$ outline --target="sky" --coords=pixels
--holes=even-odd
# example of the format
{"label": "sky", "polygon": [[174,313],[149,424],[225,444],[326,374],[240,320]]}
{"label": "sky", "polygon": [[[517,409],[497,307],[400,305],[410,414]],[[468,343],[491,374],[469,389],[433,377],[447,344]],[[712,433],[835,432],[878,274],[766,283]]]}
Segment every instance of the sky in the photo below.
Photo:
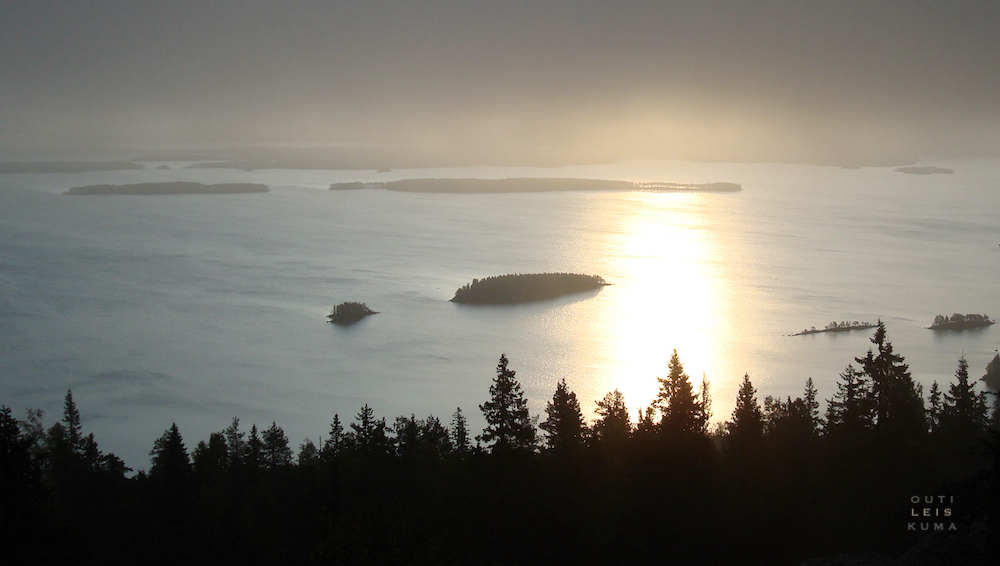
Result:
{"label": "sky", "polygon": [[719,161],[787,161],[832,164],[891,164],[1000,153],[1000,6],[996,1],[856,0],[761,0],[599,1],[379,0],[205,1],[175,0],[3,0],[0,23],[0,160],[122,151],[243,146],[420,147],[448,152],[467,148],[551,152],[580,157],[643,157]]}

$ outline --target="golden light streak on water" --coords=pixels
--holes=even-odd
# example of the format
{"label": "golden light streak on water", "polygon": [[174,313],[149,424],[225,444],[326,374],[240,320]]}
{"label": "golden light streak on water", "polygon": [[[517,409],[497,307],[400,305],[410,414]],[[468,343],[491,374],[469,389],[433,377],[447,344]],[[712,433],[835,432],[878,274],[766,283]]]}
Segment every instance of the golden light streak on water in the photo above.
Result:
{"label": "golden light streak on water", "polygon": [[604,289],[595,304],[596,318],[591,325],[602,350],[593,354],[602,358],[606,369],[593,394],[599,400],[605,392],[616,388],[623,392],[631,410],[649,405],[655,398],[658,388],[656,377],[665,377],[672,351],[676,349],[696,389],[704,371],[713,380],[710,369],[717,345],[710,332],[722,325],[723,306],[719,298],[718,269],[708,237],[709,227],[695,206],[700,195],[689,193],[651,193],[637,192],[617,201],[618,206],[608,211],[603,221],[614,224],[614,236],[606,245],[605,277],[612,285]]}

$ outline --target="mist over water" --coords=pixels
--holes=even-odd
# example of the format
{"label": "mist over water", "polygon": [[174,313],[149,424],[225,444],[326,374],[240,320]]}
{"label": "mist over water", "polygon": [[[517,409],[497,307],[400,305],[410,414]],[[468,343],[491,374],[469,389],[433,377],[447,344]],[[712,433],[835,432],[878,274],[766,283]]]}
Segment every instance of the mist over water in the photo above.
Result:
{"label": "mist over water", "polygon": [[[282,425],[293,443],[326,434],[334,412],[347,422],[367,402],[381,416],[433,414],[446,420],[459,405],[477,431],[499,354],[505,351],[526,390],[533,415],[542,412],[558,380],[565,377],[588,414],[604,393],[619,387],[632,410],[649,404],[675,347],[695,383],[704,373],[712,383],[715,420],[729,419],[740,378],[749,372],[761,396],[800,395],[806,377],[813,377],[823,400],[833,395],[837,373],[868,349],[869,331],[790,337],[790,333],[836,320],[886,320],[889,338],[924,386],[949,380],[963,351],[977,377],[1000,343],[996,328],[945,334],[924,329],[938,313],[1000,313],[1000,203],[993,196],[1000,174],[997,161],[934,163],[955,169],[955,175],[903,175],[888,169],[638,161],[584,167],[353,171],[154,170],[0,177],[0,399],[21,415],[28,406],[45,408],[47,426],[59,419],[64,391],[71,386],[87,431],[134,468],[146,468],[151,444],[175,420],[190,447],[239,416],[243,424]],[[456,195],[324,190],[333,182],[425,177],[504,177],[512,176],[742,183],[741,193],[559,193]],[[478,307],[448,303],[456,288],[479,276],[549,271],[597,273],[613,284],[597,292],[513,307]],[[72,197],[59,194],[72,186],[160,180],[266,183],[270,194]],[[346,329],[326,323],[325,314],[342,301],[363,301],[380,313]]]}

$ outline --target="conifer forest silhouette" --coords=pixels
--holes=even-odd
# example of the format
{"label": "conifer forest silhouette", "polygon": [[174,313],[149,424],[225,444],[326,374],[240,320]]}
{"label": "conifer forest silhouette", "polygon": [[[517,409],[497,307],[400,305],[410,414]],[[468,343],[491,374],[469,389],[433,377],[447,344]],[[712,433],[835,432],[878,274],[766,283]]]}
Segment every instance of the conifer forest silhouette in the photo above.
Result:
{"label": "conifer forest silhouette", "polygon": [[[569,379],[560,380],[541,414],[532,416],[511,362],[502,354],[481,411],[486,427],[476,435],[460,407],[447,419],[409,415],[388,421],[365,404],[350,422],[334,414],[327,436],[318,444],[306,439],[296,451],[279,425],[246,427],[240,420],[196,443],[186,441],[175,423],[152,443],[149,468],[135,472],[86,433],[71,391],[66,393],[62,418],[48,427],[40,410],[30,410],[20,419],[6,406],[0,412],[0,562],[7,564],[513,564],[768,564],[823,564],[822,557],[877,556],[881,564],[995,564],[1000,557],[1000,437],[996,396],[980,391],[963,356],[951,381],[922,390],[878,322],[869,350],[841,371],[835,392],[822,399],[809,378],[800,397],[762,398],[748,375],[743,378],[732,414],[713,420],[709,382],[693,385],[675,350],[652,405],[634,412],[617,389],[596,403],[596,418],[588,423]],[[986,376],[1000,376],[1000,355],[986,367]],[[926,562],[940,554],[953,562]]]}

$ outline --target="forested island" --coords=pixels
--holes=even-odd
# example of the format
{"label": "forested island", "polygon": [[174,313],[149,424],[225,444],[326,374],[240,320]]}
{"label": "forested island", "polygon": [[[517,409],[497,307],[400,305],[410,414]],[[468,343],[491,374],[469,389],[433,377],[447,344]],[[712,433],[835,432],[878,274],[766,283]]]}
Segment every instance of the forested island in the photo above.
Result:
{"label": "forested island", "polygon": [[895,172],[920,175],[943,174],[952,174],[955,172],[951,169],[931,166],[908,166],[895,169]]}
{"label": "forested island", "polygon": [[936,330],[960,330],[981,328],[993,325],[994,321],[984,314],[968,314],[964,315],[956,313],[949,317],[942,315],[937,315],[929,329]]}
{"label": "forested island", "polygon": [[549,300],[565,295],[599,289],[607,284],[601,276],[566,273],[543,273],[539,274],[512,274],[476,279],[457,290],[451,301],[456,303],[475,304],[513,304]]}
{"label": "forested island", "polygon": [[343,325],[357,322],[367,316],[379,313],[372,310],[364,303],[352,302],[344,302],[336,306],[327,317],[331,323]]}
{"label": "forested island", "polygon": [[264,193],[269,192],[269,188],[264,184],[242,183],[228,183],[207,185],[195,182],[177,181],[173,182],[153,182],[117,185],[103,184],[71,188],[63,194],[70,195],[173,195],[196,194],[225,194]]}
{"label": "forested island", "polygon": [[144,165],[130,161],[44,161],[40,162],[0,162],[0,174],[11,173],[73,173],[103,171],[131,170],[144,169]]}
{"label": "forested island", "polygon": [[875,325],[869,322],[849,321],[843,321],[839,322],[833,321],[823,328],[819,329],[813,327],[806,329],[791,335],[798,336],[820,333],[835,332],[842,332],[855,330],[874,329]]}
{"label": "forested island", "polygon": [[563,191],[638,191],[671,192],[703,191],[710,192],[735,192],[743,190],[740,184],[723,182],[702,184],[686,183],[652,182],[640,182],[588,179],[558,178],[507,178],[505,179],[410,179],[382,182],[355,182],[331,184],[330,190],[384,189],[392,191],[434,193],[451,193],[460,194],[548,192]]}
{"label": "forested island", "polygon": [[[40,411],[29,410],[20,420],[5,406],[0,411],[0,557],[9,564],[256,564],[501,565],[712,564],[760,566],[939,565],[987,566],[1000,563],[1000,437],[996,399],[979,390],[963,356],[950,382],[924,390],[914,381],[902,355],[895,352],[880,321],[866,353],[850,360],[825,403],[809,378],[799,396],[760,397],[748,374],[742,378],[733,412],[714,421],[709,381],[694,385],[674,350],[652,404],[635,412],[617,389],[597,401],[594,419],[588,421],[568,379],[555,382],[553,395],[531,411],[515,369],[502,353],[480,410],[486,426],[476,435],[460,407],[448,419],[402,415],[388,422],[365,403],[351,422],[334,414],[325,438],[292,444],[278,423],[246,426],[238,417],[206,439],[186,442],[176,422],[151,444],[149,467],[136,472],[86,433],[71,390],[65,395],[61,419],[47,426]],[[999,355],[988,364],[984,380],[998,383]]]}

